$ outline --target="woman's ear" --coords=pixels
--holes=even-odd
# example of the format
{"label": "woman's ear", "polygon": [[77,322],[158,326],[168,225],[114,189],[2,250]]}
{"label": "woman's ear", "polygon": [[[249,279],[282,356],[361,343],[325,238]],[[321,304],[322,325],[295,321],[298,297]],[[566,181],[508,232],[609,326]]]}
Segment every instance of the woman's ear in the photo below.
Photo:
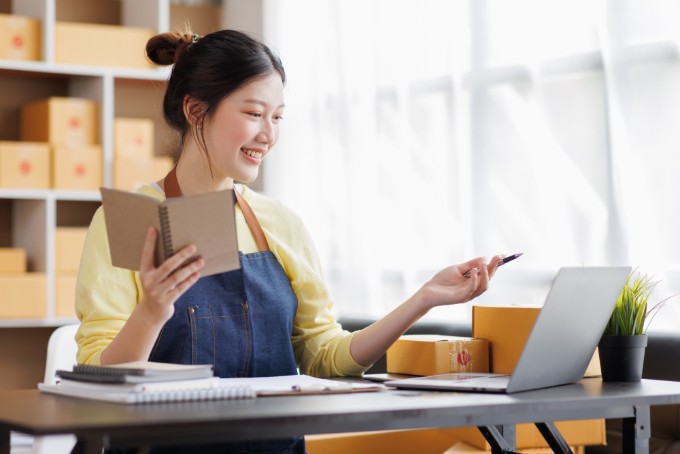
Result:
{"label": "woman's ear", "polygon": [[183,112],[186,119],[189,124],[194,128],[202,129],[203,124],[202,124],[205,112],[205,105],[200,101],[186,94],[183,101]]}

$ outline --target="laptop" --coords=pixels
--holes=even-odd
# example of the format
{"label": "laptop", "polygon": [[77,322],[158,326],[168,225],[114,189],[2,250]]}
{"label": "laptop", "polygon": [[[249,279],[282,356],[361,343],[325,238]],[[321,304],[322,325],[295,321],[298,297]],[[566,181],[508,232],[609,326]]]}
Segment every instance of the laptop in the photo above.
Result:
{"label": "laptop", "polygon": [[573,383],[582,379],[627,278],[631,271],[631,267],[566,267],[560,269],[553,282],[550,291],[538,316],[512,374],[508,375],[485,373],[456,373],[386,381],[386,385],[396,388],[505,393],[512,393]]}

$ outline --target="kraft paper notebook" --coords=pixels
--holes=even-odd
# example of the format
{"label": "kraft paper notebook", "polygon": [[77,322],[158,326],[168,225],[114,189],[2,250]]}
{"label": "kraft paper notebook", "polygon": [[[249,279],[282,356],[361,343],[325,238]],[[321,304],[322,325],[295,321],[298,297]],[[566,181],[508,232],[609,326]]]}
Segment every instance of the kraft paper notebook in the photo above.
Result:
{"label": "kraft paper notebook", "polygon": [[159,233],[157,240],[155,262],[158,265],[188,244],[194,244],[198,250],[195,258],[202,257],[206,265],[201,271],[202,277],[240,268],[235,221],[233,191],[227,190],[161,200],[142,194],[107,188],[100,188],[112,263],[116,267],[138,270],[140,266],[142,250],[149,226],[155,227]]}

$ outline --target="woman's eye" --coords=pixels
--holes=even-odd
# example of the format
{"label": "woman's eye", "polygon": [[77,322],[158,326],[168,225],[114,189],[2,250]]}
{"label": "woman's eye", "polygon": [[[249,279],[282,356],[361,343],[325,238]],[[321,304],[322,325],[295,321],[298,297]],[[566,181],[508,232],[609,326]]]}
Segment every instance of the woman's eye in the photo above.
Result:
{"label": "woman's eye", "polygon": [[257,112],[251,112],[247,114],[249,115],[256,118],[260,118],[262,115],[261,113]]}

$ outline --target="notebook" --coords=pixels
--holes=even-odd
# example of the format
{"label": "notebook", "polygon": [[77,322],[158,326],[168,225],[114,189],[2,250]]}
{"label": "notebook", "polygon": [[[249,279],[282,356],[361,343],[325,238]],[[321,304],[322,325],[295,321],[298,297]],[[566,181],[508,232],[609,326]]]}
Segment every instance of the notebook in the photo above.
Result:
{"label": "notebook", "polygon": [[256,392],[246,384],[230,384],[221,382],[217,376],[212,378],[146,383],[129,384],[97,383],[63,379],[56,384],[39,383],[38,387],[42,392],[85,399],[125,404],[134,404],[234,399],[256,398]]}
{"label": "notebook", "polygon": [[511,393],[574,383],[582,378],[616,303],[618,297],[631,271],[631,267],[575,267],[560,269],[552,284],[550,291],[532,329],[516,365],[511,375],[483,374],[446,374],[389,381],[385,385],[400,388],[506,393]]}
{"label": "notebook", "polygon": [[159,233],[156,246],[155,264],[158,265],[188,244],[195,244],[198,253],[191,260],[202,256],[206,265],[201,271],[202,277],[240,268],[236,233],[233,191],[227,190],[161,200],[142,194],[107,188],[100,188],[112,264],[117,267],[138,270],[140,265],[142,250],[149,227],[154,226]]}
{"label": "notebook", "polygon": [[55,375],[62,379],[100,383],[144,383],[164,381],[186,380],[213,377],[213,364],[192,365],[165,363],[146,361],[136,361],[107,366],[89,365],[81,364],[75,365],[71,371],[65,370],[57,370]]}

